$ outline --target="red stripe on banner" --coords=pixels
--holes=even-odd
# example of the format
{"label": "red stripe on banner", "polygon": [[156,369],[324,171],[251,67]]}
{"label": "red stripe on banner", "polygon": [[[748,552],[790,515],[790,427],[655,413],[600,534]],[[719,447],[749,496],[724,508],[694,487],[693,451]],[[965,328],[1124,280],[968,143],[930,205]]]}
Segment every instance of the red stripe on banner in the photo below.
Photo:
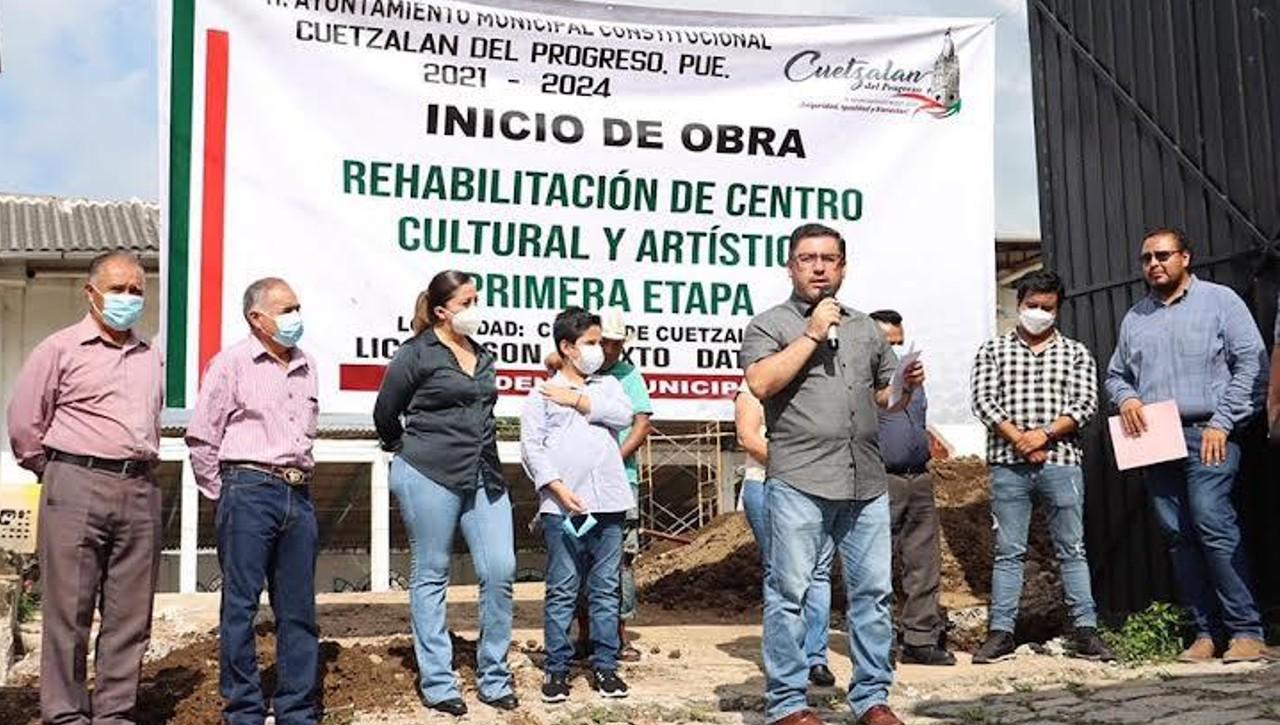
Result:
{"label": "red stripe on banner", "polygon": [[387,366],[380,365],[343,364],[339,366],[339,389],[353,391],[378,391]]}
{"label": "red stripe on banner", "polygon": [[[652,399],[687,400],[702,400],[731,399],[736,393],[741,381],[741,375],[693,375],[671,374],[644,374]],[[344,364],[339,366],[339,389],[347,391],[377,391],[387,367],[381,365]],[[524,395],[534,388],[536,383],[547,378],[547,372],[540,370],[524,370],[498,369],[497,374],[497,383],[500,395]]]}
{"label": "red stripe on banner", "polygon": [[220,350],[222,338],[222,305],[224,262],[224,223],[227,101],[229,50],[229,35],[226,31],[208,30],[207,35],[203,167],[199,339],[199,375],[201,380],[211,358]]}

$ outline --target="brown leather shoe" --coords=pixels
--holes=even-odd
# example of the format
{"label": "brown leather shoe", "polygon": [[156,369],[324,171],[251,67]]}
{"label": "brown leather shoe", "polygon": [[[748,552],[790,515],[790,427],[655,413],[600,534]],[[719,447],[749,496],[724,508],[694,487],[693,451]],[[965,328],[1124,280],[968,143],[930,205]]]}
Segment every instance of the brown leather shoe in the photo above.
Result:
{"label": "brown leather shoe", "polygon": [[857,721],[858,725],[905,725],[892,711],[887,705],[876,705],[865,712]]}
{"label": "brown leather shoe", "polygon": [[1231,639],[1227,650],[1223,656],[1224,663],[1250,662],[1274,659],[1275,653],[1266,647],[1265,643],[1261,640],[1241,637]]}
{"label": "brown leather shoe", "polygon": [[1179,662],[1192,663],[1199,663],[1211,661],[1215,658],[1216,652],[1216,648],[1212,639],[1208,637],[1200,637],[1195,640],[1192,645],[1182,652],[1177,658]]}
{"label": "brown leather shoe", "polygon": [[803,709],[789,714],[777,720],[771,722],[769,725],[823,725],[823,721],[812,711],[807,709]]}

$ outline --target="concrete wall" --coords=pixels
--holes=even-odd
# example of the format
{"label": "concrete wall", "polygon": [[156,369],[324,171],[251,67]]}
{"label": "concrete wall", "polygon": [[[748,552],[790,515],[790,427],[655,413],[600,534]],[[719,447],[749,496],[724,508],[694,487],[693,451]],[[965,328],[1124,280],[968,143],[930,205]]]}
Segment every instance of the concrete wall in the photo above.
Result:
{"label": "concrete wall", "polygon": [[1018,318],[1016,288],[1011,286],[997,288],[997,312],[996,321],[997,333],[1001,334],[1011,331],[1017,326]]}

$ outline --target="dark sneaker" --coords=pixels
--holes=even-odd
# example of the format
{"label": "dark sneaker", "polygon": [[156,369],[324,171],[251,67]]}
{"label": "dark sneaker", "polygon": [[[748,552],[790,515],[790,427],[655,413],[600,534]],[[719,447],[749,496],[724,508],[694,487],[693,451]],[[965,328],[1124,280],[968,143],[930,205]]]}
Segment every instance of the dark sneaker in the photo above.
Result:
{"label": "dark sneaker", "polygon": [[1014,654],[1016,647],[1012,633],[996,630],[990,632],[986,640],[973,655],[972,660],[973,664],[987,664],[1001,661],[1009,658]]}
{"label": "dark sneaker", "polygon": [[593,672],[591,680],[592,686],[604,698],[624,698],[628,696],[629,692],[628,686],[618,675],[616,671],[597,670]]}
{"label": "dark sneaker", "polygon": [[1115,657],[1100,636],[1095,627],[1076,627],[1074,634],[1071,651],[1072,656],[1083,659],[1095,661],[1113,661]]}
{"label": "dark sneaker", "polygon": [[900,661],[905,664],[911,664],[931,666],[952,666],[956,664],[956,657],[944,648],[936,645],[926,645],[922,646],[904,645],[901,652]]}
{"label": "dark sneaker", "polygon": [[825,664],[820,664],[809,667],[809,680],[813,685],[821,687],[832,687],[835,683],[835,679],[834,675]]}
{"label": "dark sneaker", "polygon": [[494,708],[506,711],[513,711],[519,707],[519,701],[517,696],[513,692],[492,700],[479,697],[481,702]]}
{"label": "dark sneaker", "polygon": [[567,673],[545,673],[541,691],[542,701],[545,703],[556,703],[563,702],[568,699],[570,692]]}

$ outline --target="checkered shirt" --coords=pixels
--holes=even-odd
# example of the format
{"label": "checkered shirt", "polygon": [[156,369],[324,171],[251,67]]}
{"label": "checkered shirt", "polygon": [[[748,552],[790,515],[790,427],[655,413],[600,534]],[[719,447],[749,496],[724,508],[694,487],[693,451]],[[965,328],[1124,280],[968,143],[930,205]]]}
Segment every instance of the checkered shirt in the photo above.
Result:
{"label": "checkered shirt", "polygon": [[[987,463],[1009,465],[1027,462],[1011,444],[998,434],[997,427],[1006,420],[1025,431],[1040,429],[1062,416],[1070,416],[1081,429],[1097,412],[1097,375],[1095,358],[1083,344],[1056,333],[1046,348],[1038,354],[1034,353],[1015,330],[985,342],[977,353],[971,377],[972,411],[988,428]],[[1073,434],[1057,440],[1050,445],[1047,464],[1080,465],[1083,458],[1078,436]]]}

